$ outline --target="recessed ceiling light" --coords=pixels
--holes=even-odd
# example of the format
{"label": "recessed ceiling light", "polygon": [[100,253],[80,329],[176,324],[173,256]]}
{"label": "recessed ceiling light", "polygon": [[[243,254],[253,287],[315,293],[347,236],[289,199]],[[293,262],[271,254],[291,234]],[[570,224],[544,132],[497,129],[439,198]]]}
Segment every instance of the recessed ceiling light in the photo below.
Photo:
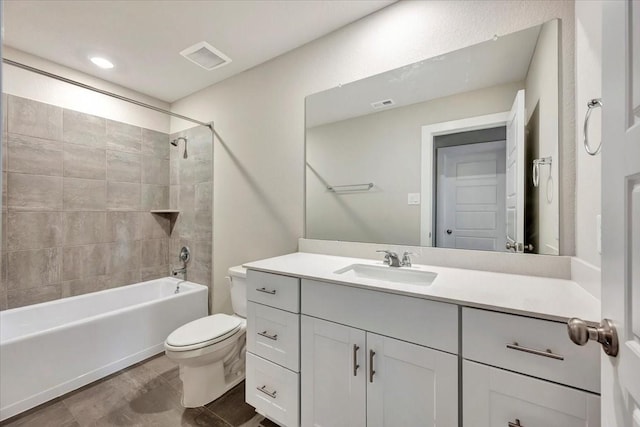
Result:
{"label": "recessed ceiling light", "polygon": [[109,69],[114,68],[114,64],[108,60],[104,58],[100,57],[91,57],[90,60],[97,66],[104,69]]}

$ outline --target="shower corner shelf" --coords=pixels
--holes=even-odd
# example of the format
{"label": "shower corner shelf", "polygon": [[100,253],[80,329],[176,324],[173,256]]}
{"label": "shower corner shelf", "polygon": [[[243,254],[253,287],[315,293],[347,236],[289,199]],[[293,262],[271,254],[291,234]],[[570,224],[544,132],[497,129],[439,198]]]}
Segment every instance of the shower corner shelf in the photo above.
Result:
{"label": "shower corner shelf", "polygon": [[171,209],[162,209],[158,210],[150,210],[150,213],[154,214],[169,215],[176,215],[180,213],[180,211],[179,210]]}

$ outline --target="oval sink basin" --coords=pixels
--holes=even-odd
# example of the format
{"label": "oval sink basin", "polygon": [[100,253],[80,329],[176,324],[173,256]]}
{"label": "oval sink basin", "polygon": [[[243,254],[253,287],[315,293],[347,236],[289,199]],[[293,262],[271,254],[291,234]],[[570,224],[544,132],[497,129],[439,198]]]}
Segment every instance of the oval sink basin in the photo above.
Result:
{"label": "oval sink basin", "polygon": [[375,280],[402,284],[423,285],[429,285],[437,278],[437,273],[419,270],[403,267],[398,268],[394,267],[387,267],[364,264],[353,264],[333,272],[346,277]]}

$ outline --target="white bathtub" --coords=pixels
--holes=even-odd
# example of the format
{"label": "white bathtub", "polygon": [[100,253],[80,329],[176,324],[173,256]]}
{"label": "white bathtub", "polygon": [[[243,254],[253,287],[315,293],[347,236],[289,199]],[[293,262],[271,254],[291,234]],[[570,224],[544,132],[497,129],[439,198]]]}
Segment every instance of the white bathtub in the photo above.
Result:
{"label": "white bathtub", "polygon": [[163,351],[164,340],[176,328],[190,321],[208,314],[207,287],[189,282],[180,282],[180,293],[174,293],[178,279],[170,277],[0,312],[0,421],[108,375]]}

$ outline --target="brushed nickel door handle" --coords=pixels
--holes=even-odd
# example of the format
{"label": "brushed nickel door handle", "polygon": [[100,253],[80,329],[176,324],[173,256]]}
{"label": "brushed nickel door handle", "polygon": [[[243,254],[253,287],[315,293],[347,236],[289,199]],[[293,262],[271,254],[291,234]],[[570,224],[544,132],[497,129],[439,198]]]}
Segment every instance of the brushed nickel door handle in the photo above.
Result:
{"label": "brushed nickel door handle", "polygon": [[576,318],[571,318],[568,322],[568,333],[571,340],[578,345],[585,345],[590,339],[599,342],[602,346],[604,353],[612,357],[617,357],[619,346],[617,331],[615,326],[611,320],[607,319],[603,319],[599,326],[595,327],[590,327],[583,320]]}
{"label": "brushed nickel door handle", "polygon": [[360,366],[357,363],[357,353],[360,348],[360,347],[355,344],[353,346],[353,375],[356,376],[357,376],[357,371]]}
{"label": "brushed nickel door handle", "polygon": [[516,342],[512,344],[508,344],[505,346],[509,349],[520,351],[536,355],[550,358],[558,360],[564,360],[564,356],[553,353],[549,348],[544,351],[521,346]]}
{"label": "brushed nickel door handle", "polygon": [[275,289],[271,290],[267,290],[264,286],[263,288],[257,288],[256,291],[273,295],[277,294]]}
{"label": "brushed nickel door handle", "polygon": [[370,383],[373,383],[373,379],[374,375],[376,372],[374,369],[374,361],[375,351],[371,350],[370,349],[369,356],[369,379]]}

